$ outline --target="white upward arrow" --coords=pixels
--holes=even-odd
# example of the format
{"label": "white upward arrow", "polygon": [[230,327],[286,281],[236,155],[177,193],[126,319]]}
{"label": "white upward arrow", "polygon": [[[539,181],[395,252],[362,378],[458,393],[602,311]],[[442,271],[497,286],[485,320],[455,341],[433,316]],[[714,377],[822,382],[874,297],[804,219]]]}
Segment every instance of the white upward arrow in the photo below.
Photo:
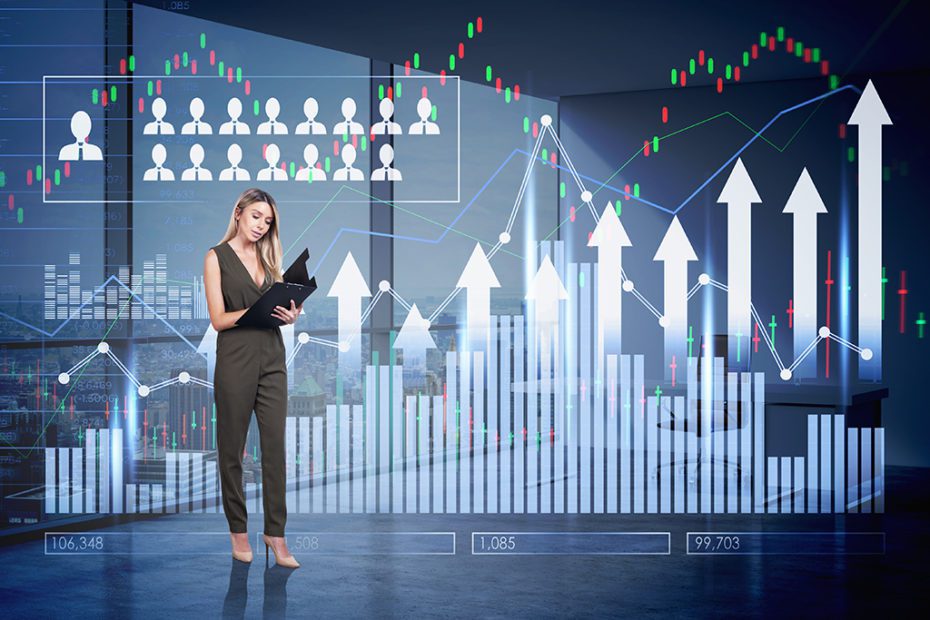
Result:
{"label": "white upward arrow", "polygon": [[[327,297],[337,297],[338,309],[337,313],[338,337],[341,344],[351,340],[350,349],[353,361],[357,358],[360,364],[361,341],[359,337],[361,333],[361,297],[371,297],[370,291],[350,251],[349,252],[334,280]],[[345,361],[350,361],[347,356]]]}
{"label": "white upward arrow", "polygon": [[859,325],[858,334],[859,346],[872,352],[871,361],[860,359],[860,378],[879,380],[881,376],[881,293],[882,233],[882,126],[893,124],[870,79],[849,120],[849,124],[859,126],[858,176],[859,180],[858,213],[858,303]]}
{"label": "white upward arrow", "polygon": [[457,287],[466,289],[466,295],[467,327],[470,341],[473,349],[483,347],[487,340],[490,323],[490,288],[499,288],[500,284],[480,244],[476,243],[475,247],[457,283]]}
{"label": "white upward arrow", "polygon": [[664,328],[665,355],[666,376],[671,374],[670,367],[673,355],[675,364],[684,367],[687,361],[686,333],[688,320],[687,297],[688,287],[687,282],[688,262],[698,260],[694,250],[677,216],[674,216],[666,233],[654,257],[654,261],[664,262],[664,312],[660,323]]}
{"label": "white upward arrow", "polygon": [[530,285],[526,299],[535,301],[534,324],[530,329],[528,337],[534,338],[538,337],[538,349],[543,375],[548,376],[550,360],[550,345],[554,335],[557,340],[560,304],[560,300],[569,298],[567,292],[548,254],[543,259],[539,268]]}
{"label": "white upward arrow", "polygon": [[436,345],[429,332],[429,322],[423,318],[415,303],[413,304],[394,343],[394,348],[402,350],[404,354],[403,364],[406,368],[425,366],[426,351],[429,348],[436,348]]}
{"label": "white upward arrow", "polygon": [[217,332],[211,323],[207,329],[198,347],[197,352],[205,357],[207,361],[207,381],[211,383],[213,382],[215,368],[216,358]]}
{"label": "white upward arrow", "polygon": [[[782,212],[793,215],[793,340],[795,357],[799,356],[817,336],[817,215],[828,212],[806,168],[804,168]],[[797,377],[815,377],[817,370],[817,353],[815,348],[794,372]]]}
{"label": "white upward arrow", "polygon": [[605,352],[620,353],[622,303],[621,298],[621,252],[623,247],[632,247],[631,242],[611,203],[608,202],[588,243],[588,247],[596,247],[598,254],[598,273],[597,277],[598,289],[598,367],[602,366],[601,362]]}
{"label": "white upward arrow", "polygon": [[557,324],[559,316],[559,300],[567,299],[568,295],[548,255],[546,255],[531,283],[525,299],[535,301],[535,321],[540,328]]}
{"label": "white upward arrow", "polygon": [[728,252],[727,256],[728,274],[728,312],[729,362],[731,366],[748,364],[751,323],[751,204],[762,202],[741,160],[737,159],[732,171],[719,197],[717,203],[727,203],[728,236]]}

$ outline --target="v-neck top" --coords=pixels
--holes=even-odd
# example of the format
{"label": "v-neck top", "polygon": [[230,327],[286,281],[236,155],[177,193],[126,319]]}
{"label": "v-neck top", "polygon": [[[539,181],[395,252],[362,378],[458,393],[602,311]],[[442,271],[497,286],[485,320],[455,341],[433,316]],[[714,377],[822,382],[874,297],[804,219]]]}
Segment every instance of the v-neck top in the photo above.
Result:
{"label": "v-neck top", "polygon": [[221,287],[226,313],[245,309],[253,305],[272,284],[271,278],[266,268],[264,282],[261,287],[256,284],[251,274],[229,243],[225,242],[212,248],[216,253],[221,273]]}

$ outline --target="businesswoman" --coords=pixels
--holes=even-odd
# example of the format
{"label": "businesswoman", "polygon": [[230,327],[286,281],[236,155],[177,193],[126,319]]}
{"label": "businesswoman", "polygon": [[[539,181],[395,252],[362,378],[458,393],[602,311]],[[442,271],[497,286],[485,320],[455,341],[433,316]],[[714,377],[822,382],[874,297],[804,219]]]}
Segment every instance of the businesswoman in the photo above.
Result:
{"label": "businesswoman", "polygon": [[[234,559],[251,563],[252,555],[247,532],[247,513],[242,484],[242,458],[252,411],[256,414],[260,436],[266,558],[271,547],[278,565],[295,568],[300,565],[287,549],[284,532],[287,513],[285,501],[285,420],[287,409],[287,380],[283,337],[278,327],[268,328],[237,326],[237,322],[273,283],[282,280],[282,250],[279,238],[280,218],[273,198],[262,190],[252,188],[242,193],[234,206],[227,230],[221,241],[207,252],[204,267],[205,291],[211,323],[218,333],[214,382],[217,446],[223,506],[229,526]],[[292,300],[289,308],[277,306],[272,314],[286,324],[293,324],[301,311]]]}

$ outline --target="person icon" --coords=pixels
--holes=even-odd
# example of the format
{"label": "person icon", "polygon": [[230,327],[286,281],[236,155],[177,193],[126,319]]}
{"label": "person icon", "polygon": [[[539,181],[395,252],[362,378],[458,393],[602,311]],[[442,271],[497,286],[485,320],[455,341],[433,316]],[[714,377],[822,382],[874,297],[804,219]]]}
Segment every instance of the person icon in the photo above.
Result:
{"label": "person icon", "polygon": [[372,181],[403,181],[400,171],[395,168],[391,167],[394,157],[394,152],[393,147],[389,144],[384,144],[380,147],[379,154],[379,158],[383,167],[372,171],[371,178]]}
{"label": "person icon", "polygon": [[264,135],[284,135],[288,134],[288,129],[286,125],[276,120],[280,112],[280,103],[276,98],[272,97],[266,101],[265,108],[265,112],[269,120],[260,124],[257,130],[257,134]]}
{"label": "person icon", "polygon": [[319,108],[317,100],[312,97],[308,97],[303,104],[303,110],[307,120],[298,124],[295,130],[295,134],[300,135],[310,135],[308,134],[319,135],[326,134],[325,126],[322,123],[315,121]]}
{"label": "person icon", "polygon": [[81,160],[92,161],[103,161],[102,150],[97,146],[87,142],[92,126],[91,118],[86,112],[79,110],[73,114],[70,123],[71,132],[76,142],[64,146],[60,149],[58,157],[59,161],[77,161]]}
{"label": "person icon", "polygon": [[341,111],[345,120],[338,123],[334,126],[332,133],[335,135],[348,135],[363,134],[364,130],[361,124],[352,120],[357,110],[355,101],[351,98],[345,98],[341,105]]}
{"label": "person icon", "polygon": [[374,135],[391,135],[402,134],[402,129],[399,124],[390,120],[394,112],[394,105],[392,100],[388,98],[383,98],[379,104],[379,112],[383,120],[371,126],[371,133]]}
{"label": "person icon", "polygon": [[437,135],[441,133],[438,124],[429,120],[432,110],[432,105],[430,100],[426,97],[422,97],[417,104],[417,113],[421,120],[409,125],[408,134],[413,135]]}
{"label": "person icon", "polygon": [[325,171],[316,167],[317,162],[319,155],[317,147],[312,144],[308,144],[303,151],[303,156],[307,167],[300,170],[296,173],[295,180],[300,181],[310,181],[314,182],[327,180]]}
{"label": "person icon", "polygon": [[364,176],[361,170],[355,168],[351,165],[355,162],[357,154],[356,150],[352,144],[346,144],[342,150],[341,157],[345,167],[335,171],[333,175],[333,180],[338,181],[360,181],[364,180]]}
{"label": "person icon", "polygon": [[171,170],[163,167],[167,157],[167,152],[165,146],[161,144],[155,144],[152,149],[151,156],[155,167],[146,170],[143,177],[143,181],[175,181],[175,176]]}
{"label": "person icon", "polygon": [[231,167],[221,170],[219,177],[219,181],[246,181],[250,180],[250,173],[246,170],[237,166],[241,163],[243,154],[240,146],[234,143],[229,146],[227,150],[227,157]]}
{"label": "person icon", "polygon": [[155,120],[148,123],[144,126],[143,135],[173,135],[175,131],[172,124],[164,120],[167,109],[166,101],[162,98],[158,97],[151,103],[151,110]]}
{"label": "person icon", "polygon": [[246,135],[250,134],[250,129],[249,125],[239,119],[242,113],[242,102],[236,97],[232,97],[227,104],[227,111],[231,120],[222,124],[219,130],[219,134],[224,135]]}
{"label": "person icon", "polygon": [[280,151],[276,144],[269,144],[265,150],[265,160],[269,166],[260,170],[257,174],[257,181],[287,181],[287,173],[282,169],[277,167],[280,157]]}
{"label": "person icon", "polygon": [[189,156],[193,167],[183,170],[181,180],[184,181],[213,181],[212,174],[208,169],[200,167],[204,160],[205,154],[203,147],[199,144],[195,144],[190,147]]}
{"label": "person icon", "polygon": [[182,126],[181,134],[188,135],[204,135],[213,133],[212,126],[201,120],[204,113],[205,108],[203,100],[199,97],[195,97],[190,101],[189,110],[193,120],[187,123]]}

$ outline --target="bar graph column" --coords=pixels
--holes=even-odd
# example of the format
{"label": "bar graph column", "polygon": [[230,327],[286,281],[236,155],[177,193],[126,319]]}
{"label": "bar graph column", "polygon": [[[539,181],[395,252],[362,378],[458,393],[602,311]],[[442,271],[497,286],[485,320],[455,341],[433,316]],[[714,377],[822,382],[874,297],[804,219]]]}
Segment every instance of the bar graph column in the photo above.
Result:
{"label": "bar graph column", "polygon": [[526,513],[533,514],[538,513],[539,479],[539,431],[538,427],[539,417],[539,364],[538,343],[539,339],[538,326],[535,321],[530,321],[526,336],[527,350],[527,389],[526,432],[527,446],[526,469]]}
{"label": "bar graph column", "polygon": [[513,424],[514,444],[513,469],[514,473],[513,482],[513,510],[516,514],[525,512],[524,485],[526,435],[525,430],[525,402],[527,377],[525,372],[524,359],[524,320],[522,316],[516,316],[514,320],[514,380],[520,388],[514,390],[514,407]]}
{"label": "bar graph column", "polygon": [[472,412],[471,403],[471,356],[468,352],[461,357],[460,380],[460,436],[460,504],[459,509],[460,513],[471,513],[471,431],[470,424]]}
{"label": "bar graph column", "polygon": [[657,396],[649,396],[647,404],[647,413],[645,426],[646,444],[646,504],[648,513],[656,513],[658,509],[658,438],[657,415],[659,400]]}
{"label": "bar graph column", "polygon": [[499,469],[498,458],[500,446],[498,427],[498,321],[497,317],[492,316],[489,334],[489,340],[487,364],[487,431],[486,435],[487,457],[487,513],[498,513],[498,475]]}
{"label": "bar graph column", "polygon": [[312,469],[313,473],[312,482],[312,509],[314,513],[324,513],[323,500],[324,463],[323,426],[323,419],[320,417],[314,417],[312,421],[313,425],[312,436]]}
{"label": "bar graph column", "polygon": [[298,469],[298,513],[302,513],[306,514],[310,513],[310,493],[309,489],[311,477],[310,474],[311,463],[310,434],[310,418],[301,416],[298,420],[298,439],[299,443],[298,452],[299,456]]}
{"label": "bar graph column", "polygon": [[698,358],[689,357],[687,367],[687,393],[686,416],[687,440],[686,451],[688,464],[693,464],[694,477],[693,481],[689,476],[686,467],[685,477],[687,486],[686,505],[688,513],[696,513],[698,509],[698,486],[697,479],[699,475],[700,467],[699,461],[701,457],[698,446],[698,430],[699,426],[697,401],[699,392],[698,373]]}
{"label": "bar graph column", "polygon": [[805,461],[804,457],[794,457],[794,473],[793,512],[798,513],[805,513],[804,505],[805,495]]}
{"label": "bar graph column", "polygon": [[86,462],[85,467],[86,472],[85,479],[85,512],[90,513],[96,512],[96,498],[98,494],[97,475],[97,434],[96,430],[88,429],[85,436],[85,458]]}
{"label": "bar graph column", "polygon": [[821,444],[820,453],[821,477],[820,486],[821,490],[820,513],[827,513],[831,512],[831,490],[832,478],[831,466],[833,462],[832,458],[831,443],[831,415],[825,414],[820,416],[820,434]]}
{"label": "bar graph column", "polygon": [[764,496],[766,487],[765,448],[764,438],[765,430],[765,410],[764,377],[763,373],[753,373],[754,383],[754,405],[753,425],[754,441],[753,448],[755,460],[754,469],[755,477],[754,486],[755,496],[754,501],[756,512],[765,512]]}
{"label": "bar graph column", "polygon": [[[403,497],[404,493],[404,432],[404,407],[402,401],[403,393],[398,384],[393,381],[394,375],[394,368],[390,368],[392,384],[390,390],[391,400],[389,410],[391,419],[392,439],[392,447],[390,469],[392,496],[391,513],[404,513]],[[383,391],[386,385],[382,384]]]}
{"label": "bar graph column", "polygon": [[432,503],[432,513],[444,513],[444,505],[445,493],[444,488],[445,474],[443,470],[444,457],[443,452],[443,444],[446,434],[444,427],[445,415],[444,396],[438,395],[432,398],[431,426],[432,430],[432,455],[430,469],[430,474],[433,486]]}
{"label": "bar graph column", "polygon": [[[686,411],[685,396],[675,396],[673,402],[673,410],[675,414],[675,430],[674,434],[675,440],[673,463],[686,459],[685,450],[685,433],[683,427],[684,412]],[[686,514],[685,498],[687,474],[687,465],[679,465],[674,467],[673,475],[674,479],[674,514]]]}
{"label": "bar graph column", "polygon": [[190,453],[178,453],[179,497],[180,506],[178,512],[190,512]]}
{"label": "bar graph column", "polygon": [[56,476],[57,469],[56,448],[45,448],[45,512],[48,514],[56,514],[57,483]]}
{"label": "bar graph column", "polygon": [[198,513],[204,513],[204,495],[205,485],[203,461],[203,454],[198,452],[191,455],[193,485],[193,506],[192,511]]}
{"label": "bar graph column", "polygon": [[725,457],[725,439],[726,433],[724,403],[725,394],[724,383],[723,358],[715,357],[713,361],[713,414],[712,423],[714,444],[713,451],[713,498],[713,513],[723,513],[725,509],[725,501],[726,497],[724,484],[725,476],[724,461]]}
{"label": "bar graph column", "polygon": [[580,356],[579,363],[580,376],[578,418],[579,472],[578,484],[580,485],[580,513],[591,513],[591,448],[592,444],[591,436],[593,377],[591,361],[591,344],[593,339],[591,315],[592,315],[591,290],[587,283],[591,283],[591,264],[581,264],[579,278],[579,322],[580,326],[579,341]]}
{"label": "bar graph column", "polygon": [[70,451],[66,448],[58,448],[57,460],[59,468],[58,475],[58,513],[63,514],[71,513],[70,500]]}
{"label": "bar graph column", "polygon": [[[632,444],[631,438],[632,406],[631,381],[631,360],[629,355],[625,354],[620,356],[620,390],[618,407],[620,418],[620,513],[631,513],[631,502],[630,491],[631,487],[630,464],[630,455]],[[573,452],[570,446],[570,460]]]}
{"label": "bar graph column", "polygon": [[729,371],[726,375],[727,383],[727,395],[724,410],[725,421],[724,426],[727,437],[727,463],[725,472],[726,480],[726,513],[738,513],[740,472],[736,466],[738,462],[738,413],[739,401],[737,393],[737,373]]}
{"label": "bar graph column", "polygon": [[[617,355],[612,354],[607,357],[607,374],[606,378],[607,396],[607,463],[606,467],[607,473],[607,513],[616,513],[618,509],[617,500],[617,472],[618,466],[617,462],[618,450],[617,440],[618,436],[618,410],[617,387],[618,378],[617,369]],[[557,472],[557,476],[561,477],[561,472]]]}
{"label": "bar graph column", "polygon": [[349,459],[351,434],[350,421],[350,406],[344,404],[339,407],[337,438],[338,444],[338,459],[336,465],[337,485],[339,489],[339,513],[347,513],[350,509],[350,477],[351,472]]}
{"label": "bar graph column", "polygon": [[377,426],[378,421],[377,402],[377,372],[375,366],[367,366],[366,371],[366,379],[365,384],[366,392],[364,413],[365,419],[365,435],[364,439],[365,461],[365,513],[374,513],[377,509],[377,452],[379,436]]}
{"label": "bar graph column", "polygon": [[594,449],[593,453],[594,481],[593,512],[603,514],[605,505],[604,489],[605,437],[605,359],[598,359],[595,365],[596,378],[592,385],[593,401],[593,439]]}
{"label": "bar graph column", "polygon": [[817,415],[807,415],[808,423],[807,437],[808,441],[807,456],[807,513],[815,513],[819,512],[819,491],[818,474],[819,452],[819,428]]}
{"label": "bar graph column", "polygon": [[112,512],[118,514],[124,512],[123,501],[123,433],[121,428],[113,429],[112,438],[112,451],[114,459],[111,466],[111,472],[113,499]]}
{"label": "bar graph column", "polygon": [[859,513],[860,490],[859,477],[859,428],[848,428],[847,433],[848,440],[847,485],[849,494],[848,501],[849,508],[848,512]]}
{"label": "bar graph column", "polygon": [[752,480],[753,476],[752,463],[752,436],[753,432],[752,413],[752,380],[751,373],[740,373],[740,391],[741,395],[740,406],[739,432],[740,440],[740,455],[739,459],[741,474],[739,486],[741,494],[740,503],[740,513],[752,513]]}
{"label": "bar graph column", "polygon": [[539,344],[540,348],[539,356],[540,360],[540,417],[539,440],[538,444],[540,449],[540,512],[546,514],[551,513],[551,500],[552,484],[551,467],[552,445],[551,437],[552,421],[552,408],[551,403],[552,387],[551,370],[553,362],[552,346],[554,337],[554,329],[548,326],[537,332],[544,335]]}
{"label": "bar graph column", "polygon": [[405,480],[405,512],[414,514],[417,510],[417,447],[417,396],[407,394],[404,419],[405,423],[405,439],[403,465]]}
{"label": "bar graph column", "polygon": [[71,454],[73,498],[71,503],[72,512],[76,513],[80,513],[84,512],[84,500],[83,493],[84,489],[83,470],[83,448],[70,448]]}
{"label": "bar graph column", "polygon": [[446,473],[446,496],[445,507],[447,513],[455,513],[457,506],[457,466],[459,460],[457,434],[458,436],[457,412],[458,408],[457,389],[456,353],[451,351],[446,354],[446,386],[447,391],[446,408],[445,449]]}
{"label": "bar graph column", "polygon": [[845,492],[846,488],[845,471],[845,438],[846,430],[845,415],[834,415],[834,513],[842,513],[846,511],[846,501]]}
{"label": "bar graph column", "polygon": [[166,452],[165,457],[166,474],[165,477],[165,499],[167,507],[167,512],[175,513],[179,512],[178,475],[177,452]]}
{"label": "bar graph column", "polygon": [[874,454],[874,477],[873,496],[874,500],[873,504],[875,513],[884,513],[884,489],[885,453],[884,428],[874,428],[873,444]]}
{"label": "bar graph column", "polygon": [[486,426],[485,425],[484,403],[485,397],[485,384],[484,351],[475,351],[474,356],[474,411],[473,434],[474,489],[473,512],[478,513],[484,513],[484,447]]}
{"label": "bar graph column", "polygon": [[501,316],[500,339],[501,346],[500,355],[500,366],[501,370],[499,384],[500,432],[500,512],[507,514],[512,511],[512,500],[511,465],[513,458],[515,442],[512,433],[513,427],[512,423],[511,400],[513,382],[511,372],[511,356],[512,352],[511,339],[511,316]]}
{"label": "bar graph column", "polygon": [[862,501],[861,506],[861,512],[865,513],[869,513],[873,512],[873,504],[874,500],[873,489],[872,464],[872,428],[861,428],[860,433],[861,446],[860,448],[862,492],[861,497]]}
{"label": "bar graph column", "polygon": [[362,405],[355,405],[351,406],[351,430],[352,434],[351,459],[352,509],[352,513],[360,513],[364,511],[364,505],[365,463],[363,450],[364,428],[364,413]]}
{"label": "bar graph column", "polygon": [[632,435],[633,443],[633,463],[634,473],[633,496],[634,513],[643,513],[645,509],[645,417],[644,360],[642,355],[635,355],[633,361],[633,401],[635,410],[633,417],[633,431]]}
{"label": "bar graph column", "polygon": [[430,513],[430,492],[429,459],[430,413],[429,396],[420,394],[417,405],[418,412],[417,419],[418,439],[416,450],[416,468],[419,481],[418,513]]}
{"label": "bar graph column", "polygon": [[712,439],[713,419],[713,379],[712,360],[709,349],[706,355],[700,359],[700,382],[699,386],[700,402],[700,414],[699,418],[701,442],[701,459],[699,472],[700,488],[700,513],[710,513],[712,509],[712,498],[711,477],[712,471],[711,467],[714,456]]}
{"label": "bar graph column", "polygon": [[766,511],[769,513],[774,513],[778,511],[778,481],[779,461],[778,457],[767,457],[767,480],[766,495],[765,499],[766,503]]}
{"label": "bar graph column", "polygon": [[391,381],[390,370],[389,366],[379,366],[377,372],[378,376],[377,395],[377,408],[379,445],[378,449],[379,469],[379,492],[378,513],[391,512],[391,487],[393,463],[391,456],[391,426],[392,420],[390,402],[390,387]]}
{"label": "bar graph column", "polygon": [[656,431],[659,435],[659,448],[656,474],[659,485],[659,511],[668,514],[671,510],[671,484],[673,473],[670,466],[665,468],[666,475],[660,476],[659,472],[663,471],[663,467],[669,465],[673,460],[671,456],[671,431],[658,428],[658,421],[662,419],[662,412],[668,413],[671,409],[671,397],[663,396],[659,398],[659,413],[657,417]]}
{"label": "bar graph column", "polygon": [[325,512],[329,513],[333,513],[337,512],[337,474],[336,468],[338,451],[337,442],[337,410],[336,405],[327,405],[326,415],[325,471],[326,505]]}

